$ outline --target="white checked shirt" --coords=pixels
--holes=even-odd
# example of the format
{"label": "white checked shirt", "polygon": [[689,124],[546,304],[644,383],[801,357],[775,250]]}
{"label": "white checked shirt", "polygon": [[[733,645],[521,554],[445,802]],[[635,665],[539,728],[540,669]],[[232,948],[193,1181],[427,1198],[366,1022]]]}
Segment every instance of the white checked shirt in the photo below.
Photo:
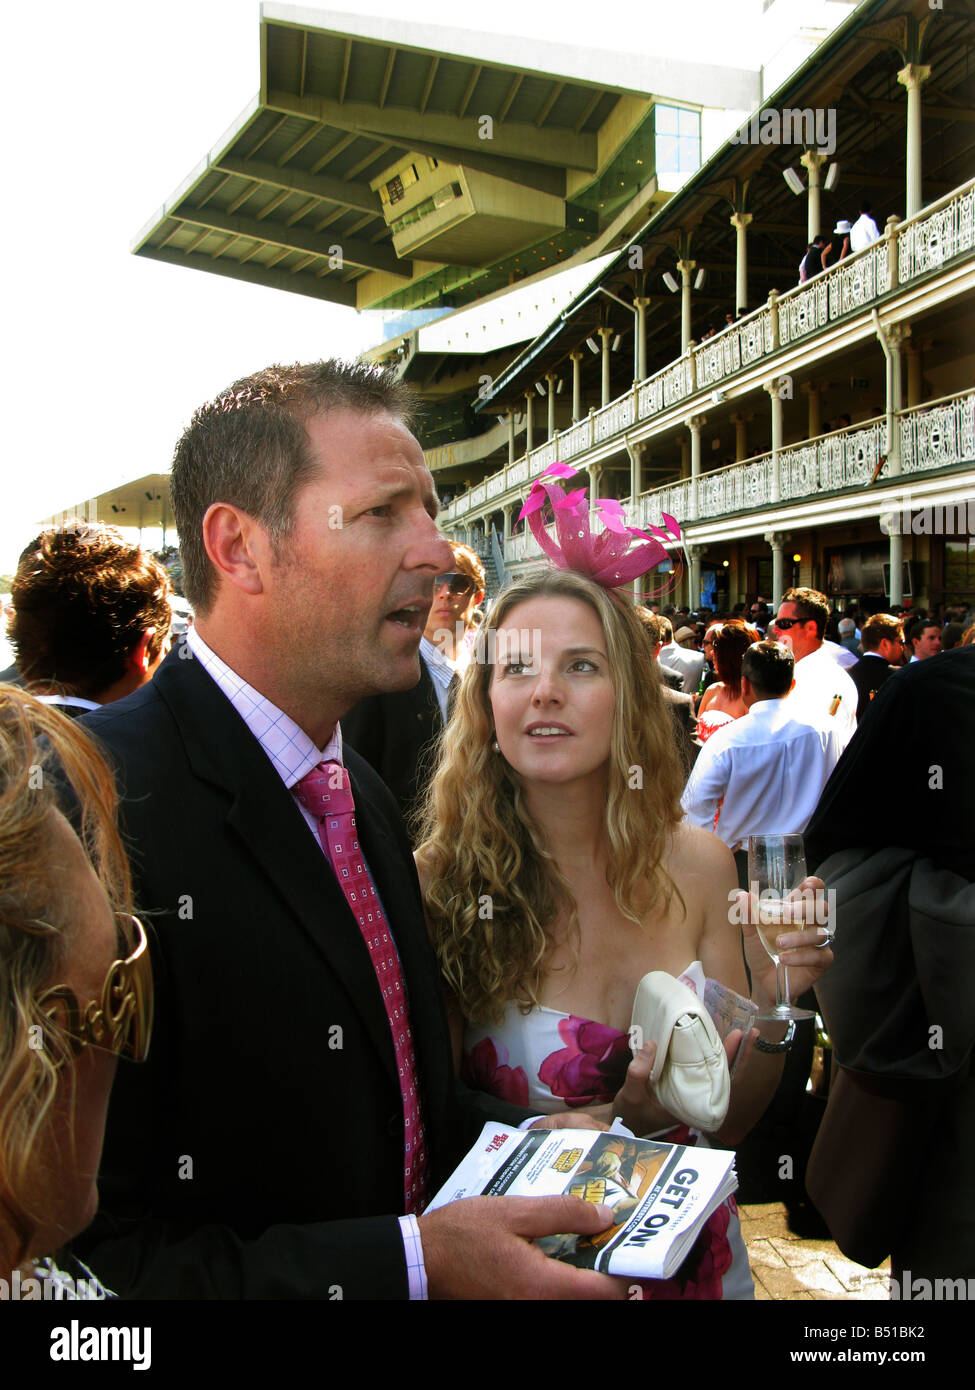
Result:
{"label": "white checked shirt", "polygon": [[[322,761],[342,763],[342,736],[338,723],[324,749],[319,750],[309,736],[287,715],[250,686],[208,647],[194,625],[187,632],[186,641],[193,655],[233,706],[270,760],[287,788],[292,791],[300,780]],[[415,1216],[403,1216],[399,1218],[406,1259],[410,1299],[427,1299],[428,1291],[420,1232]],[[319,848],[318,820],[294,799]]]}
{"label": "white checked shirt", "polygon": [[746,715],[715,730],[701,750],[681,799],[688,822],[712,830],[733,850],[751,835],[801,833],[811,818],[824,787],[845,746],[840,729],[830,719],[815,722],[794,708],[789,697],[759,701],[751,707]]}

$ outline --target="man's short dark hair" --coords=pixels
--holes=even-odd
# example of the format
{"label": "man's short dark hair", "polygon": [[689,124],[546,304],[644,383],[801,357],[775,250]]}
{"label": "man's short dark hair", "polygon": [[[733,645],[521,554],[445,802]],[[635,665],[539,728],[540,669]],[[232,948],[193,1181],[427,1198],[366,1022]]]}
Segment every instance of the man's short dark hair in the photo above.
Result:
{"label": "man's short dark hair", "polygon": [[315,474],[316,464],[309,450],[305,420],[344,407],[367,415],[385,411],[408,423],[415,404],[411,391],[390,371],[334,359],[311,364],[275,365],[235,382],[213,401],[199,407],[177,445],[172,465],[171,496],[179,535],[185,595],[198,613],[206,615],[215,600],[217,577],[206,554],[202,533],[203,517],[210,506],[219,502],[235,506],[262,523],[277,551],[283,550],[292,531],[298,495]]}
{"label": "man's short dark hair", "polygon": [[827,598],[822,592],[803,587],[789,589],[783,594],[781,602],[796,605],[802,622],[815,621],[817,639],[822,640],[830,610]]}
{"label": "man's short dark hair", "polygon": [[12,584],[13,615],[10,632],[20,674],[26,684],[53,685],[82,698],[95,699],[126,675],[126,661],[148,629],[155,629],[147,650],[151,662],[158,657],[171,627],[172,614],[168,574],[152,555],[129,542],[114,528],[84,522],[41,533],[22,552]]}
{"label": "man's short dark hair", "polygon": [[868,618],[861,628],[860,646],[864,652],[876,652],[883,640],[903,640],[903,631],[901,621],[893,614],[877,613]]}
{"label": "man's short dark hair", "polygon": [[795,662],[792,650],[776,641],[767,640],[750,645],[742,657],[741,677],[747,679],[757,694],[766,698],[777,698],[788,694],[793,679]]}

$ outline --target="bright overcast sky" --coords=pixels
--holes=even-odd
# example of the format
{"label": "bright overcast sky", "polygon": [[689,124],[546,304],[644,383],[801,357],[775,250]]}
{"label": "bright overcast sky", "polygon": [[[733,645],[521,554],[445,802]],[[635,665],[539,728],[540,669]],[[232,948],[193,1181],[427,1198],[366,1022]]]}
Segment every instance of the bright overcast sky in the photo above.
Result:
{"label": "bright overcast sky", "polygon": [[[5,73],[2,97],[8,205],[0,236],[6,280],[3,296],[5,419],[0,517],[0,572],[9,572],[41,517],[141,474],[168,470],[173,444],[193,409],[236,377],[271,362],[355,354],[376,340],[375,318],[308,299],[131,256],[131,240],[255,96],[259,85],[259,6],[256,0],[31,0],[4,6]],[[757,0],[605,0],[600,6],[571,0],[488,0],[464,10],[448,0],[345,0],[328,13],[395,14],[402,18],[521,34],[531,41],[524,58],[543,67],[544,36],[621,51],[643,51],[718,62],[740,61]]]}

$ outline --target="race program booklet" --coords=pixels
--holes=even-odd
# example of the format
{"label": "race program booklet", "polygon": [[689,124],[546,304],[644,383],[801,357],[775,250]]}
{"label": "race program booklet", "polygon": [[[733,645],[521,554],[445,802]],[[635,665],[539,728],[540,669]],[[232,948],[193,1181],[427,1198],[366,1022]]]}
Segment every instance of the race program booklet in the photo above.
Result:
{"label": "race program booklet", "polygon": [[633,1278],[668,1279],[679,1268],[710,1214],[737,1188],[733,1152],[632,1138],[618,1133],[568,1129],[519,1131],[489,1122],[477,1142],[427,1209],[432,1210],[460,1199],[484,1195],[535,1196],[570,1194],[614,1209],[615,1225],[594,1236],[560,1235],[538,1239],[535,1243],[548,1254],[578,1267]]}

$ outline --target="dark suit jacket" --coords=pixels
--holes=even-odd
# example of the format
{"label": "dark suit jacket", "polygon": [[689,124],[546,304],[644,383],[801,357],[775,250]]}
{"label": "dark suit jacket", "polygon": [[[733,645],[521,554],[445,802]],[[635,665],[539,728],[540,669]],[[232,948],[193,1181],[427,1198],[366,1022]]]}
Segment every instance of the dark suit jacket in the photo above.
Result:
{"label": "dark suit jacket", "polygon": [[427,784],[444,724],[433,681],[425,661],[420,657],[420,681],[412,690],[375,695],[358,702],[340,721],[343,740],[354,748],[380,776],[393,793],[407,822]]}
{"label": "dark suit jacket", "polygon": [[857,721],[862,719],[874,696],[892,674],[901,669],[891,665],[878,655],[863,655],[847,672],[857,687],[858,694]]}
{"label": "dark suit jacket", "polygon": [[[124,826],[133,849],[139,907],[151,923],[158,1008],[150,1060],[144,1067],[120,1065],[110,1110],[101,1188],[103,1213],[83,1244],[87,1261],[120,1294],[139,1297],[325,1297],[339,1284],[346,1299],[406,1297],[405,1259],[396,1214],[402,1212],[403,1127],[399,1083],[387,1018],[365,944],[327,861],[274,767],[210,677],[182,645],[171,653],[150,684],[84,720],[120,768]],[[358,835],[394,933],[408,993],[435,1191],[492,1113],[514,1119],[515,1111],[496,1102],[457,1103],[437,966],[426,934],[413,862],[394,801],[373,770],[350,749],[346,761],[356,802]]]}

